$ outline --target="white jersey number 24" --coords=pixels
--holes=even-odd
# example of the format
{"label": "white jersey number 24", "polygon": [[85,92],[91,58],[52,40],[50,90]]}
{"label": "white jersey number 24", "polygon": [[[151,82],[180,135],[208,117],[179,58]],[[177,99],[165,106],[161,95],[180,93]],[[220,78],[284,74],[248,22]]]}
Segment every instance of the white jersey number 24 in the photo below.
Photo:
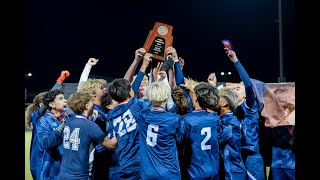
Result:
{"label": "white jersey number 24", "polygon": [[71,149],[72,150],[78,151],[80,142],[79,134],[80,130],[80,128],[75,128],[71,133],[70,135],[70,130],[69,126],[65,126],[64,130],[63,133],[64,131],[63,143],[63,147],[66,149],[70,149],[70,144],[72,144]]}

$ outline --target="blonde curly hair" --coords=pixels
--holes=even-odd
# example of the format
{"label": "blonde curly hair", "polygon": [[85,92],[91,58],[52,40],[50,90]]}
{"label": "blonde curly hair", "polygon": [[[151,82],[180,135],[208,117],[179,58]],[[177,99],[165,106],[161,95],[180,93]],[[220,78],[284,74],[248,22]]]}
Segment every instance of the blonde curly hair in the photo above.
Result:
{"label": "blonde curly hair", "polygon": [[90,94],[91,95],[95,95],[96,88],[101,87],[99,86],[103,86],[105,85],[107,81],[103,79],[87,79],[89,80],[80,85],[79,92],[86,92]]}
{"label": "blonde curly hair", "polygon": [[42,99],[47,92],[48,91],[43,91],[45,92],[41,92],[35,96],[32,103],[28,105],[25,111],[25,122],[27,127],[30,128],[32,127],[31,120],[30,116],[32,112],[36,111],[40,106],[41,103],[43,102]]}

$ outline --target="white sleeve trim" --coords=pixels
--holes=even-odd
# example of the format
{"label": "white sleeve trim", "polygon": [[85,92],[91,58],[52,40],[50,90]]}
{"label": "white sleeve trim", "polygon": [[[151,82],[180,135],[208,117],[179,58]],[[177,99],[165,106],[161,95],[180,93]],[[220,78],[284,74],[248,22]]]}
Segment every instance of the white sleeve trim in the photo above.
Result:
{"label": "white sleeve trim", "polygon": [[79,83],[78,84],[77,91],[78,93],[81,85],[82,84],[88,80],[89,74],[91,70],[92,66],[93,65],[87,64],[86,64],[84,68],[80,77]]}

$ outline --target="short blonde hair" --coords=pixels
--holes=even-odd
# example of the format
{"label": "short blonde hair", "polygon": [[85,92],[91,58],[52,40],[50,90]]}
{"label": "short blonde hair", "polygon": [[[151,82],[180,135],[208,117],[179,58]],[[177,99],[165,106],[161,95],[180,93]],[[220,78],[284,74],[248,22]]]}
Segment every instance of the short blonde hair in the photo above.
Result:
{"label": "short blonde hair", "polygon": [[154,82],[153,82],[147,87],[146,92],[146,97],[148,98],[152,105],[156,105],[166,101],[169,97],[170,92],[170,88],[162,81],[156,81]]}
{"label": "short blonde hair", "polygon": [[227,87],[223,87],[223,88],[219,90],[219,96],[222,97],[223,97],[228,101],[230,110],[235,110],[238,104],[238,98],[235,92],[229,88]]}
{"label": "short blonde hair", "polygon": [[89,80],[80,85],[79,92],[86,92],[92,95],[96,94],[95,93],[96,88],[100,86],[104,86],[105,85],[107,81],[103,79],[89,79]]}

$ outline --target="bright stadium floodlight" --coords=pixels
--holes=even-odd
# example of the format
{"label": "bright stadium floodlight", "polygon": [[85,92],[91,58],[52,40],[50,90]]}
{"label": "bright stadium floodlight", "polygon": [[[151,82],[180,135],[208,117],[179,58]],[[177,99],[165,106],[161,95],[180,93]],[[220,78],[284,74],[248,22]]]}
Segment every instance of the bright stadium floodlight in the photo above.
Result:
{"label": "bright stadium floodlight", "polygon": [[231,75],[231,72],[228,72],[228,75]]}
{"label": "bright stadium floodlight", "polygon": [[27,76],[30,77],[32,76],[32,73],[28,73]]}
{"label": "bright stadium floodlight", "polygon": [[224,72],[221,72],[221,75],[224,75]]}

